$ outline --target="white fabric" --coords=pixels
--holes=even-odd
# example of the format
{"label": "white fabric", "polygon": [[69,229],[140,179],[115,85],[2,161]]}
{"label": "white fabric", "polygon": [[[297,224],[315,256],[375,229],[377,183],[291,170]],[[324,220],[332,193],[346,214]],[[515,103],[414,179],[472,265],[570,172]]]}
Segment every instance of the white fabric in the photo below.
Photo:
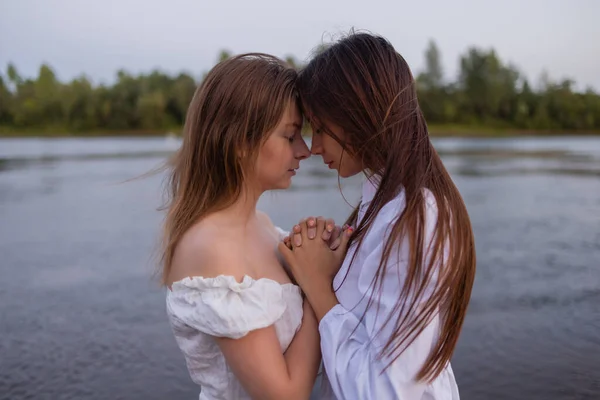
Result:
{"label": "white fabric", "polygon": [[275,226],[275,229],[278,235],[278,239],[281,241],[290,234],[289,233],[289,232],[284,230],[277,226]]}
{"label": "white fabric", "polygon": [[291,284],[281,284],[269,279],[254,279],[246,275],[241,282],[237,282],[234,277],[222,275],[214,278],[204,278],[200,277],[186,278],[173,284],[166,297],[167,313],[177,342],[186,360],[189,373],[193,381],[201,386],[200,400],[214,399],[225,400],[250,399],[226,363],[224,357],[213,337],[241,338],[251,331],[274,325],[282,353],[287,349],[301,325],[303,314],[301,291],[298,286]]}
{"label": "white fabric", "polygon": [[[405,206],[404,193],[400,193],[397,197],[384,206],[375,219],[371,228],[368,232],[351,268],[347,269],[357,247],[351,247],[341,268],[333,281],[339,303],[323,317],[319,326],[323,363],[326,374],[320,398],[376,400],[396,399],[457,400],[460,396],[450,363],[432,384],[414,382],[414,377],[425,361],[437,338],[440,322],[437,316],[392,365],[382,373],[390,359],[379,359],[380,352],[390,335],[396,318],[377,335],[389,315],[397,316],[398,312],[393,310],[404,282],[408,255],[408,239],[391,253],[380,297],[376,297],[361,321],[372,288],[371,284],[379,265],[390,226],[398,217]],[[435,198],[431,192],[425,191],[427,207],[426,220],[426,243],[431,240],[437,216]],[[376,191],[376,185],[367,180],[363,186],[363,195],[358,217],[360,222]]]}

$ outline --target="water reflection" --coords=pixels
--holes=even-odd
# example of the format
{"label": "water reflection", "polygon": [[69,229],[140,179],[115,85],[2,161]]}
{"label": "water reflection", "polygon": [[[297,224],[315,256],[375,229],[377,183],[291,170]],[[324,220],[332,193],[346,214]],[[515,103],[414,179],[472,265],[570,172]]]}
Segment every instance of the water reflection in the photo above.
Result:
{"label": "water reflection", "polygon": [[[537,139],[537,148],[532,148],[532,140],[515,138],[502,141],[497,139],[452,139],[434,139],[435,147],[452,174],[478,177],[524,175],[566,175],[597,178],[600,174],[600,140],[592,138],[573,138],[563,143],[556,138],[546,139]],[[106,144],[114,139],[100,139],[84,144],[71,140],[64,142],[63,146],[35,145],[35,139],[9,140],[0,140],[0,173],[18,169],[43,168],[66,162],[88,162],[145,159],[166,159],[176,148],[171,141],[167,142],[161,139],[131,140],[117,141],[118,146]],[[309,169],[309,174],[317,178],[330,176],[331,172],[318,163],[309,163],[304,162],[301,167]]]}
{"label": "water reflection", "polygon": [[[162,163],[175,147],[161,139],[0,140],[0,273],[4,278],[0,286],[0,399],[22,400],[27,398],[130,399],[198,398],[198,389],[190,380],[182,357],[175,344],[164,312],[164,296],[152,279],[155,266],[153,255],[159,238],[162,215],[158,211],[162,174],[122,185],[122,181],[144,174]],[[465,325],[452,363],[464,399],[595,399],[600,388],[600,271],[597,264],[600,259],[600,138],[545,139],[435,139],[435,144],[466,202],[474,227],[478,262],[476,279]],[[304,161],[289,190],[266,193],[259,203],[277,225],[288,229],[306,215],[323,215],[343,222],[360,196],[360,177],[338,180],[336,172],[326,168],[317,156]]]}

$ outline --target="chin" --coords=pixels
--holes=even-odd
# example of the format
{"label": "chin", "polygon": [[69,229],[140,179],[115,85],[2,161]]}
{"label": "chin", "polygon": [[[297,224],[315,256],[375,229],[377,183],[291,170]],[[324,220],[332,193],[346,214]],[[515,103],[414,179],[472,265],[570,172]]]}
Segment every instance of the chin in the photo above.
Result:
{"label": "chin", "polygon": [[291,179],[287,179],[287,180],[279,182],[278,183],[273,185],[272,190],[281,190],[288,189],[291,185]]}
{"label": "chin", "polygon": [[342,178],[347,178],[351,176],[353,175],[351,173],[350,175],[347,171],[339,170],[338,170],[338,175]]}
{"label": "chin", "polygon": [[348,178],[356,175],[361,172],[360,171],[356,172],[348,171],[342,171],[338,170],[338,175],[342,178]]}

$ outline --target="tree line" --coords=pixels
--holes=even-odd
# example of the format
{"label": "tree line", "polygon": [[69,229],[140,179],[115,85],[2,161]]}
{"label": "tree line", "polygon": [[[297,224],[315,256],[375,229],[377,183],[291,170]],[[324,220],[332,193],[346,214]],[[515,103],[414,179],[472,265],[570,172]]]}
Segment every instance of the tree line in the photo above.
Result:
{"label": "tree line", "polygon": [[[81,134],[98,132],[111,133],[152,133],[181,129],[188,105],[200,80],[186,73],[171,76],[160,71],[133,75],[123,70],[117,71],[115,83],[109,85],[95,84],[84,75],[67,82],[59,82],[53,69],[47,64],[40,65],[37,78],[23,78],[14,64],[9,64],[4,73],[0,73],[0,132],[68,133]],[[600,132],[600,95],[590,88],[583,92],[574,90],[575,82],[568,79],[554,82],[544,73],[535,88],[515,65],[501,61],[494,49],[470,48],[460,57],[458,77],[453,81],[446,80],[442,69],[441,52],[432,40],[425,52],[425,67],[416,77],[420,103],[429,124],[441,126],[456,126],[469,128],[574,132],[587,131]],[[294,57],[288,56],[285,60],[299,68],[303,67]],[[218,62],[232,56],[228,51],[222,51],[218,57]]]}

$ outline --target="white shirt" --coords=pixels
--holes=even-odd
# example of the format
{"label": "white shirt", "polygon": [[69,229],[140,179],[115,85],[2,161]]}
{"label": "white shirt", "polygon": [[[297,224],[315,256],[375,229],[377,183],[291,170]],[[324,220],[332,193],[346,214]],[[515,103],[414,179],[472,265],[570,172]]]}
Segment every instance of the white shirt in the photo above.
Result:
{"label": "white shirt", "polygon": [[[398,217],[405,206],[405,197],[403,192],[384,206],[375,218],[350,269],[349,265],[356,250],[356,245],[350,248],[333,284],[339,303],[324,316],[319,325],[324,371],[323,386],[320,398],[379,400],[394,399],[459,400],[458,389],[450,363],[432,383],[416,382],[414,378],[428,356],[437,339],[440,322],[437,315],[406,350],[383,372],[390,359],[380,359],[379,355],[391,334],[398,311],[394,311],[407,271],[406,261],[408,257],[408,237],[397,252],[395,248],[390,255],[380,298],[376,295],[362,321],[362,317],[372,290],[371,284],[379,265],[387,237],[387,230]],[[427,204],[425,245],[431,239],[437,216],[437,208],[433,194],[426,190],[425,199]],[[368,205],[374,197],[377,187],[368,180],[363,184],[362,202],[359,210],[358,221],[363,218]],[[381,327],[392,312],[392,321],[378,334]]]}

